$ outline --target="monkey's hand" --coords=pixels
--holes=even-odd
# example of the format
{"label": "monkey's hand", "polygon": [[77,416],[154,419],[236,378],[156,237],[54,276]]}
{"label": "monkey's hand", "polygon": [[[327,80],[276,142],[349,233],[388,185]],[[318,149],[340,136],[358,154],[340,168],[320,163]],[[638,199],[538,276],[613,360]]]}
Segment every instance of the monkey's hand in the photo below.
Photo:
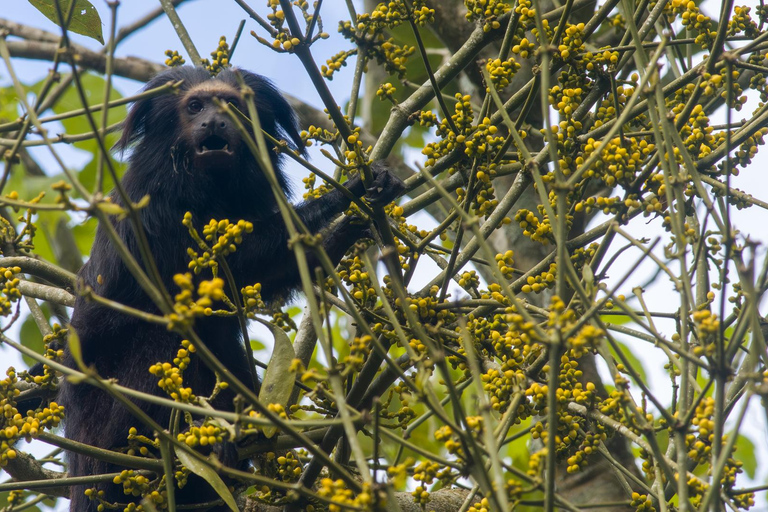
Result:
{"label": "monkey's hand", "polygon": [[370,186],[366,189],[363,184],[361,176],[357,174],[350,178],[344,185],[354,194],[359,197],[364,197],[373,205],[380,205],[387,204],[400,195],[405,189],[403,182],[389,170],[387,166],[381,161],[372,163],[371,168],[373,180]]}
{"label": "monkey's hand", "polygon": [[381,161],[377,161],[372,164],[371,168],[373,175],[373,182],[366,190],[365,199],[374,206],[388,204],[404,192],[405,186],[403,182]]}

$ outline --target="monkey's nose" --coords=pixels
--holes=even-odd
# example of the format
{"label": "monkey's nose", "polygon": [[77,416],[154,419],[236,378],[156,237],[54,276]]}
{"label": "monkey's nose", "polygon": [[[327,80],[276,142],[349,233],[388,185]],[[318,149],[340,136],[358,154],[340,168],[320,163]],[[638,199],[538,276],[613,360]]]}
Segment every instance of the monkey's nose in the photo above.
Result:
{"label": "monkey's nose", "polygon": [[227,128],[227,124],[226,120],[220,120],[222,119],[217,120],[215,119],[209,122],[208,120],[202,122],[202,124],[201,124],[203,128],[208,128],[209,126],[213,127],[217,129],[223,130]]}

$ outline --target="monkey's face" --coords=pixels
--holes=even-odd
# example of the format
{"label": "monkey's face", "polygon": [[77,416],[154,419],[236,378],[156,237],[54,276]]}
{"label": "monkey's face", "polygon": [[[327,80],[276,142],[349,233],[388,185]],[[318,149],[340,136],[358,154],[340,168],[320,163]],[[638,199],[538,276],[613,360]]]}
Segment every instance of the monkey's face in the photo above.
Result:
{"label": "monkey's face", "polygon": [[205,170],[225,170],[237,166],[242,147],[242,137],[230,116],[223,111],[221,105],[228,103],[242,111],[242,98],[236,89],[222,82],[211,80],[189,90],[182,98],[179,104],[182,136],[195,168]]}

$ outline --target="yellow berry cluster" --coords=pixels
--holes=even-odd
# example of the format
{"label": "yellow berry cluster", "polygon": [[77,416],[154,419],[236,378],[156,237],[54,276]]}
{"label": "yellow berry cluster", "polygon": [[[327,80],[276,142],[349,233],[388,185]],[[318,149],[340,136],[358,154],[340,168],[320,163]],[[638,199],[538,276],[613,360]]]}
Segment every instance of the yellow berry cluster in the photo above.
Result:
{"label": "yellow berry cluster", "polygon": [[[516,356],[510,355],[504,355],[505,360],[499,369],[492,368],[482,375],[483,389],[489,397],[489,401],[493,409],[502,413],[506,411],[510,404],[510,398],[524,388],[526,376],[523,370],[524,355],[521,349],[522,341],[518,338],[512,340],[512,331],[506,332],[510,337],[510,345],[518,347],[513,350],[517,351]],[[530,413],[526,411],[526,403],[521,403],[518,408],[517,420],[528,417]],[[497,330],[493,333],[497,335],[497,344],[501,345],[506,340],[499,335]],[[509,350],[507,346],[502,347]]]}
{"label": "yellow berry cluster", "polygon": [[377,29],[387,28],[392,29],[409,20],[408,11],[410,10],[411,18],[417,25],[422,26],[434,22],[434,10],[427,7],[425,0],[419,0],[405,4],[404,0],[392,0],[379,3],[373,11],[369,14],[365,13],[358,16],[358,31],[368,30],[371,34],[371,24]]}
{"label": "yellow berry cluster", "polygon": [[342,363],[343,369],[342,373],[345,374],[352,371],[359,372],[362,368],[364,363],[367,359],[372,349],[373,342],[373,338],[368,335],[355,337],[349,347],[349,355],[342,359]]}
{"label": "yellow berry cluster", "polygon": [[131,427],[127,436],[128,446],[127,454],[133,456],[159,457],[159,440],[150,438],[145,435],[139,434],[137,429],[135,427]]}
{"label": "yellow berry cluster", "polygon": [[575,25],[566,23],[566,28],[564,32],[562,41],[558,47],[559,56],[562,60],[566,61],[573,57],[584,50],[583,38],[585,25],[584,23],[579,23]]}
{"label": "yellow berry cluster", "polygon": [[[438,309],[439,302],[438,296],[440,289],[437,285],[431,287],[424,296],[418,296],[406,297],[406,303],[408,308],[419,316],[419,319],[426,324],[433,324],[450,322],[455,316],[447,309]],[[402,303],[398,297],[394,302],[397,308],[402,308]],[[468,287],[473,277],[467,276],[465,283]],[[423,347],[419,341],[419,347]]]}
{"label": "yellow berry cluster", "polygon": [[189,273],[174,275],[174,282],[180,288],[180,292],[174,296],[174,311],[166,315],[169,321],[168,329],[171,330],[191,325],[195,317],[204,316],[210,316],[215,313],[228,314],[234,314],[233,312],[224,310],[213,310],[215,303],[228,300],[224,291],[224,279],[218,278],[200,282],[197,288],[197,297],[195,301],[195,289],[193,276]]}
{"label": "yellow berry cluster", "polygon": [[595,52],[597,53],[587,52],[582,56],[582,61],[586,70],[591,72],[596,71],[603,71],[611,69],[618,64],[620,56],[619,52],[604,48]]}
{"label": "yellow berry cluster", "polygon": [[9,510],[10,511],[15,510],[17,506],[22,504],[25,496],[27,492],[20,490],[14,490],[8,492],[6,502],[8,506],[5,510]]}
{"label": "yellow berry cluster", "polygon": [[[768,99],[768,92],[766,89],[767,82],[764,70],[754,72],[750,79],[749,84],[749,88],[758,91],[760,95],[760,102],[759,106],[763,106]],[[757,69],[766,68],[768,63],[768,53],[764,50],[762,51],[757,51],[749,55],[747,59],[748,64],[756,67]]]}
{"label": "yellow berry cluster", "polygon": [[379,88],[376,93],[377,97],[381,100],[388,100],[394,103],[397,103],[394,97],[394,95],[397,90],[391,83],[387,82],[382,84]]}
{"label": "yellow berry cluster", "polygon": [[[593,168],[584,173],[587,178],[593,177],[598,178],[609,187],[613,187],[617,185],[627,186],[635,180],[643,165],[654,152],[656,148],[654,144],[648,142],[644,139],[615,137],[606,144],[599,159]],[[589,137],[584,148],[584,158],[588,158],[599,146],[599,142]]]}
{"label": "yellow berry cluster", "polygon": [[318,495],[333,501],[333,503],[328,504],[328,512],[341,512],[346,509],[339,505],[346,505],[352,507],[358,507],[364,510],[372,509],[382,504],[377,498],[377,496],[368,484],[363,484],[363,490],[357,495],[350,489],[344,481],[340,479],[334,480],[330,478],[324,478],[320,480],[317,490]]}
{"label": "yellow berry cluster", "polygon": [[[616,375],[615,380],[617,386],[614,390],[610,391],[608,397],[599,402],[597,407],[600,412],[613,418],[625,424],[630,424],[625,412],[625,407],[629,407],[632,401],[627,390],[628,381],[620,375]],[[617,365],[617,367],[623,367],[623,365]]]}
{"label": "yellow berry cluster", "polygon": [[[549,103],[558,111],[561,121],[550,128],[555,137],[559,157],[557,161],[563,174],[567,176],[583,163],[583,156],[578,153],[579,146],[576,141],[583,128],[582,122],[575,117],[576,110],[582,101],[584,92],[589,85],[585,75],[562,72],[558,78],[559,84],[552,87],[549,94]],[[541,177],[546,184],[554,180],[554,173],[551,171]]]}
{"label": "yellow berry cluster", "polygon": [[313,145],[313,141],[316,141],[322,145],[331,145],[336,144],[339,138],[339,134],[338,130],[331,131],[321,127],[317,127],[311,124],[307,129],[302,131],[300,135],[306,146],[309,147]]}
{"label": "yellow berry cluster", "polygon": [[230,67],[229,57],[230,55],[230,49],[225,36],[221,36],[216,50],[212,51],[211,54],[212,60],[208,63],[206,58],[204,61],[204,65],[208,70],[212,76],[216,76],[222,70]]}
{"label": "yellow berry cluster", "polygon": [[525,34],[535,23],[535,18],[536,10],[532,6],[532,0],[518,0],[515,9],[515,14],[519,16],[519,25],[515,35],[523,38]]}
{"label": "yellow berry cluster", "polygon": [[2,291],[0,297],[0,315],[7,316],[13,312],[13,304],[18,302],[23,297],[19,288],[20,280],[16,275],[21,273],[21,267],[0,267],[0,281],[3,285]]}
{"label": "yellow berry cluster", "polygon": [[720,329],[720,322],[715,314],[707,309],[695,311],[692,315],[699,344],[693,350],[695,355],[705,355],[710,358],[715,352]]}
{"label": "yellow berry cluster", "polygon": [[280,481],[287,482],[296,482],[300,478],[302,471],[302,463],[296,453],[290,451],[278,457],[274,452],[269,452],[266,457],[267,463],[270,467],[265,468],[267,472],[275,475]]}
{"label": "yellow berry cluster", "polygon": [[185,64],[185,59],[175,50],[169,50],[164,51],[167,58],[165,61],[166,66],[173,67],[177,67],[181,66]]}
{"label": "yellow berry cluster", "polygon": [[372,286],[371,279],[364,267],[363,260],[356,255],[342,260],[338,275],[343,282],[350,286],[350,291],[354,299],[367,307],[372,307],[377,302],[377,296],[375,290]]}
{"label": "yellow berry cluster", "polygon": [[222,443],[227,437],[227,431],[213,422],[207,422],[200,426],[193,426],[186,431],[178,434],[176,439],[180,442],[184,443],[188,446],[193,448],[199,446],[205,447],[214,445],[218,443]]}
{"label": "yellow berry cluster", "polygon": [[[490,118],[486,117],[477,125],[476,130],[473,130],[465,136],[459,135],[457,138],[457,142],[463,143],[465,147],[464,153],[468,156],[477,158],[486,155],[495,156],[495,152],[504,142],[504,137],[498,132],[498,127],[492,124]],[[457,102],[457,111],[459,105]]]}
{"label": "yellow berry cluster", "polygon": [[[305,191],[303,194],[302,199],[307,200],[318,198],[328,191],[328,187],[324,184],[323,184],[316,188],[315,186],[317,177],[313,172],[309,176],[302,178],[302,183],[303,181]],[[307,145],[311,145],[311,141],[307,141]],[[303,134],[308,132],[302,132]]]}
{"label": "yellow berry cluster", "polygon": [[[267,17],[267,21],[275,30],[272,32],[273,40],[270,42],[258,36],[253,31],[252,33],[258,41],[278,52],[293,52],[297,46],[301,44],[301,40],[290,32],[290,30],[285,26],[286,16],[285,12],[281,9],[279,0],[268,0],[267,5],[273,11]],[[298,0],[291,3],[300,9],[308,28],[313,18],[313,14],[309,12],[309,3],[305,0]],[[327,33],[321,31],[312,38],[310,43],[320,39],[325,39],[329,37]],[[322,22],[318,19],[318,26],[322,27]]]}
{"label": "yellow berry cluster", "polygon": [[420,126],[429,127],[439,124],[439,120],[436,114],[432,111],[420,111],[418,115],[418,121]]}
{"label": "yellow berry cluster", "polygon": [[514,261],[513,259],[514,253],[512,250],[508,250],[503,254],[500,253],[495,256],[495,260],[500,271],[506,279],[510,279],[514,278],[515,274]]}
{"label": "yellow berry cluster", "polygon": [[609,197],[600,196],[598,197],[590,197],[584,200],[578,202],[573,206],[576,212],[582,212],[589,214],[593,211],[601,211],[606,214],[616,214],[622,206],[631,207],[639,207],[641,202],[629,198],[623,202],[619,196]]}
{"label": "yellow berry cluster", "polygon": [[[546,36],[546,40],[550,41],[554,39],[554,34],[553,29],[549,26],[549,22],[546,18],[542,20],[542,25],[544,32]],[[539,32],[538,28],[534,26],[531,31],[536,41],[540,40],[539,36]]]}
{"label": "yellow berry cluster", "polygon": [[[66,341],[69,330],[64,328],[58,323],[52,324],[52,331],[44,336],[43,340],[45,347],[44,357],[50,360],[60,362],[64,355],[64,351],[63,347]],[[30,381],[43,388],[52,389],[57,382],[57,378],[54,370],[46,364],[43,365],[44,375],[27,375],[26,380]]]}
{"label": "yellow berry cluster", "polygon": [[[566,461],[568,465],[566,470],[571,473],[577,472],[578,470],[587,466],[592,455],[597,453],[599,447],[607,438],[607,434],[604,427],[599,424],[594,424],[595,432],[587,432],[580,444],[574,453],[573,458],[569,457]],[[559,419],[562,421],[566,421],[568,417],[567,413]],[[594,386],[591,382],[587,384]]]}
{"label": "yellow berry cluster", "polygon": [[432,484],[437,476],[441,466],[437,463],[426,460],[419,463],[413,470],[413,479],[418,482],[422,482],[411,492],[415,503],[424,505],[430,501],[430,494],[427,490],[427,486]]}
{"label": "yellow berry cluster", "polygon": [[177,355],[172,364],[168,362],[162,363],[156,363],[149,368],[149,372],[159,378],[158,382],[158,386],[162,389],[172,398],[176,401],[184,403],[195,403],[197,398],[189,387],[183,387],[183,373],[191,361],[190,357],[195,351],[194,346],[187,340],[182,340],[182,348],[178,350]]}
{"label": "yellow berry cluster", "polygon": [[438,126],[436,133],[441,140],[433,143],[429,143],[421,152],[428,157],[425,166],[430,167],[435,165],[437,159],[450,153],[458,144],[462,144],[471,133],[474,116],[471,101],[471,96],[457,93],[456,96],[455,112],[451,117],[455,126],[459,133],[454,133],[450,125],[447,120],[443,119]]}
{"label": "yellow berry cluster", "polygon": [[523,59],[527,59],[532,52],[534,51],[535,47],[532,41],[529,41],[527,37],[523,37],[519,42],[512,47],[512,52],[518,55]]}
{"label": "yellow berry cluster", "polygon": [[486,61],[486,66],[494,86],[499,91],[505,88],[510,82],[514,76],[514,74],[522,67],[511,57],[503,62],[499,58]]}
{"label": "yellow berry cluster", "polygon": [[631,495],[632,499],[629,506],[636,508],[636,512],[656,512],[655,506],[653,508],[652,501],[647,494],[640,494],[634,491]]}
{"label": "yellow berry cluster", "polygon": [[498,18],[511,10],[509,2],[502,0],[465,0],[464,2],[467,9],[466,19],[471,22],[481,20],[483,23],[483,28],[485,32],[497,29],[501,26]]}
{"label": "yellow berry cluster", "polygon": [[526,472],[531,478],[540,479],[542,478],[545,465],[546,461],[547,452],[546,447],[531,454],[529,460],[528,468]]}
{"label": "yellow berry cluster", "polygon": [[554,241],[552,230],[548,217],[544,217],[544,219],[540,221],[538,217],[530,210],[523,208],[516,213],[514,219],[523,230],[523,234],[532,240],[547,244]]}
{"label": "yellow berry cluster", "polygon": [[[198,275],[205,269],[210,268],[214,275],[217,275],[219,263],[216,258],[222,258],[236,251],[238,245],[243,242],[243,235],[253,232],[253,223],[243,220],[232,223],[227,219],[219,220],[212,219],[202,228],[204,240],[200,236],[194,226],[191,212],[186,212],[182,223],[188,230],[190,235],[197,244],[202,254],[191,248],[187,248],[187,252],[190,258],[189,269]],[[213,246],[208,245],[215,240]]]}
{"label": "yellow berry cluster", "polygon": [[664,6],[664,11],[670,23],[672,23],[679,19],[682,25],[696,34],[695,43],[702,47],[704,50],[708,50],[715,39],[716,33],[713,29],[713,21],[707,16],[702,13],[699,8],[693,0],[672,0]]}
{"label": "yellow berry cluster", "polygon": [[713,419],[715,404],[713,397],[706,397],[697,405],[694,417],[691,422],[695,431],[686,435],[686,443],[689,458],[697,464],[706,464],[710,457],[712,443],[714,440],[714,429],[715,425]]}
{"label": "yellow berry cluster", "polygon": [[472,290],[476,289],[479,284],[479,277],[476,271],[472,270],[463,272],[459,279],[458,284],[463,288],[467,290]]}
{"label": "yellow berry cluster", "polygon": [[[748,137],[746,139],[739,147],[735,154],[738,165],[743,168],[752,163],[752,159],[757,155],[758,146],[764,144],[764,138],[768,133],[768,128],[764,127]],[[734,171],[739,171],[735,167]],[[720,172],[724,174],[724,169]],[[738,202],[735,206],[739,206]]]}
{"label": "yellow berry cluster", "polygon": [[0,381],[0,409],[2,413],[0,420],[0,467],[5,466],[9,460],[15,459],[19,454],[13,447],[18,440],[23,438],[28,441],[37,436],[41,429],[52,429],[58,426],[64,415],[64,409],[55,402],[51,402],[45,407],[40,407],[34,411],[29,411],[24,415],[20,414],[16,406],[16,399],[20,393],[16,386],[19,379],[14,368],[10,367],[6,373],[7,377]]}
{"label": "yellow berry cluster", "polygon": [[343,50],[337,53],[327,60],[325,64],[321,66],[321,74],[329,80],[332,80],[335,73],[347,65],[348,58],[357,54],[357,48],[352,50]]}
{"label": "yellow berry cluster", "polygon": [[681,131],[681,136],[686,147],[691,156],[698,159],[706,156],[721,143],[725,141],[721,138],[716,138],[713,134],[714,129],[710,124],[709,119],[705,114],[700,104],[694,107],[688,122]]}
{"label": "yellow berry cluster", "polygon": [[98,490],[95,488],[89,488],[84,491],[85,496],[86,496],[92,501],[97,501],[100,503],[97,507],[97,512],[103,512],[108,509],[104,505],[108,503],[103,499],[106,493],[102,490]]}
{"label": "yellow berry cluster", "polygon": [[123,486],[123,491],[126,495],[136,497],[143,496],[151,501],[155,506],[165,504],[165,491],[159,492],[156,488],[158,482],[152,482],[145,476],[133,470],[123,470],[120,474],[114,477],[113,482],[115,484]]}
{"label": "yellow berry cluster", "polygon": [[[393,420],[396,422],[390,428],[400,428],[405,429],[416,416],[416,412],[410,407],[411,399],[411,390],[406,386],[402,384],[397,384],[390,389],[386,399],[382,401],[381,413],[381,418],[385,420]],[[394,396],[397,396],[400,402],[400,407],[396,409],[394,407],[390,408],[393,402]],[[411,374],[410,378],[415,377]]]}
{"label": "yellow berry cluster", "polygon": [[411,457],[407,457],[402,463],[390,465],[387,469],[387,474],[391,482],[395,488],[402,488],[406,483],[408,477],[409,469],[413,467],[415,460]]}
{"label": "yellow berry cluster", "polygon": [[405,76],[407,59],[415,52],[416,48],[411,46],[397,44],[394,38],[386,38],[385,34],[400,25],[411,20],[417,25],[423,26],[434,21],[434,10],[428,8],[423,0],[418,0],[411,2],[407,5],[404,0],[391,0],[387,2],[382,2],[370,13],[358,14],[355,22],[347,21],[341,22],[338,29],[339,33],[354,44],[354,49],[340,52],[328,61],[326,65],[321,68],[323,75],[330,79],[335,71],[346,64],[347,58],[358,53],[358,48],[365,47],[367,51],[367,56],[376,60],[388,73],[397,75],[401,78]]}
{"label": "yellow berry cluster", "polygon": [[[565,118],[571,118],[574,111],[582,101],[584,91],[578,82],[573,84],[555,85],[550,89],[549,100],[551,105]],[[567,74],[561,74],[560,80],[570,80],[573,75]],[[572,138],[575,132],[566,132],[565,136]],[[580,130],[580,128],[574,127],[573,130]]]}
{"label": "yellow berry cluster", "polygon": [[481,500],[472,504],[467,510],[467,512],[489,512],[492,510],[490,502],[487,498],[482,498]]}
{"label": "yellow berry cluster", "polygon": [[442,442],[447,452],[455,456],[459,460],[464,459],[464,453],[459,437],[455,434],[450,426],[445,425],[434,431],[434,436],[437,441]]}
{"label": "yellow berry cluster", "polygon": [[363,147],[363,142],[360,137],[360,127],[353,127],[353,134],[347,137],[347,148],[344,154],[346,160],[347,166],[352,167],[360,166],[364,162],[366,161],[366,155],[372,151],[372,146]]}
{"label": "yellow berry cluster", "polygon": [[213,242],[215,237],[218,236],[212,248],[214,256],[225,256],[236,251],[238,245],[242,243],[244,234],[253,232],[253,224],[248,221],[242,220],[232,223],[226,219],[217,221],[213,218],[203,229],[203,234],[206,241]]}
{"label": "yellow berry cluster", "polygon": [[261,286],[260,282],[255,284],[244,287],[241,291],[243,299],[243,303],[247,313],[254,313],[267,307],[261,297]]}
{"label": "yellow berry cluster", "polygon": [[[495,189],[492,184],[492,180],[496,175],[497,163],[478,164],[478,169],[475,175],[476,179],[474,192],[475,192],[473,201],[476,214],[486,218],[490,216],[498,205],[499,201],[495,196]],[[466,190],[462,187],[456,188],[457,201],[462,202],[466,201]],[[511,219],[505,217],[497,228],[510,223]],[[487,162],[490,159],[493,152],[485,152]]]}
{"label": "yellow berry cluster", "polygon": [[272,315],[271,323],[281,329],[285,332],[297,331],[298,330],[297,326],[293,320],[288,312],[279,311],[275,311]]}

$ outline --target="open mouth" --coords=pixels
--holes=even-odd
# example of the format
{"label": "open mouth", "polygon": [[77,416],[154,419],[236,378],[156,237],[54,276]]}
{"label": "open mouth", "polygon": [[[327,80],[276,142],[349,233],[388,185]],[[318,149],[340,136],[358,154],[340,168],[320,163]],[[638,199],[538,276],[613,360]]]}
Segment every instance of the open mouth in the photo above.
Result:
{"label": "open mouth", "polygon": [[228,141],[218,135],[212,135],[205,138],[201,143],[196,150],[198,155],[212,154],[229,155],[231,156],[234,152],[230,149]]}

